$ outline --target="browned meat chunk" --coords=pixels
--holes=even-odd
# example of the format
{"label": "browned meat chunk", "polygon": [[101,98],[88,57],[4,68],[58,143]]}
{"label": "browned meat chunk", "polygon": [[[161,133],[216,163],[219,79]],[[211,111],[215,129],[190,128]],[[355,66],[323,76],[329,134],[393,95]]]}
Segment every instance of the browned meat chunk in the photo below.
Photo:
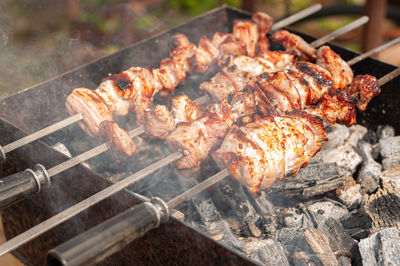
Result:
{"label": "browned meat chunk", "polygon": [[79,113],[83,114],[83,121],[79,123],[81,127],[85,132],[91,136],[96,137],[99,135],[99,127],[102,121],[107,120],[112,120],[113,118],[112,113],[101,97],[95,91],[84,88],[78,88],[73,90],[66,100],[66,107],[69,113],[72,115]]}
{"label": "browned meat chunk", "polygon": [[296,53],[300,58],[305,60],[308,61],[314,61],[316,57],[316,50],[309,44],[299,36],[295,34],[293,34],[285,30],[281,30],[274,32],[272,35],[272,40],[281,44],[287,51],[291,51],[296,52]]}
{"label": "browned meat chunk", "polygon": [[365,111],[366,108],[371,99],[378,95],[381,91],[378,81],[376,78],[370,75],[357,75],[353,80],[349,88],[349,92],[351,96],[355,97],[357,100],[357,106],[361,111]]}
{"label": "browned meat chunk", "polygon": [[[305,123],[304,120],[313,120],[310,115],[299,118],[295,115],[288,116],[278,116],[260,119],[255,123],[251,123],[242,127],[233,126],[226,136],[220,148],[213,152],[213,157],[221,168],[227,167],[232,176],[254,193],[258,193],[262,190],[266,190],[273,184],[276,179],[282,179],[286,176],[291,175],[296,175],[300,167],[306,165],[308,161],[319,149],[321,145],[320,141],[315,135],[313,130],[308,125],[309,123],[316,127],[315,121]],[[324,128],[319,123],[319,127]]]}
{"label": "browned meat chunk", "polygon": [[191,122],[198,119],[202,113],[200,108],[196,103],[189,99],[187,95],[183,95],[181,96],[175,97],[172,101],[172,113],[175,119],[175,123],[177,124],[181,122]]}
{"label": "browned meat chunk", "polygon": [[136,147],[133,141],[125,130],[121,129],[116,122],[112,121],[103,121],[100,125],[99,132],[100,136],[107,144],[110,150],[112,155],[117,161],[121,161],[132,155],[136,152]]}
{"label": "browned meat chunk", "polygon": [[175,129],[175,122],[173,117],[166,106],[162,105],[157,105],[154,109],[148,110],[145,114],[145,118],[144,127],[147,136],[154,138],[165,139],[168,134]]}
{"label": "browned meat chunk", "polygon": [[317,50],[317,59],[316,64],[319,65],[329,71],[333,78],[333,87],[339,89],[343,89],[350,84],[353,79],[353,72],[349,65],[337,54],[328,46],[323,46]]}
{"label": "browned meat chunk", "polygon": [[233,121],[231,110],[229,105],[226,101],[215,105],[209,108],[209,110],[198,119],[192,122],[188,122],[180,123],[176,129],[167,137],[167,143],[172,151],[181,150],[186,154],[174,164],[180,170],[185,169],[198,168],[203,160],[207,157],[209,153],[223,138],[231,125],[232,125]]}
{"label": "browned meat chunk", "polygon": [[246,20],[236,20],[234,23],[233,28],[233,32],[234,36],[238,38],[245,45],[247,53],[248,56],[253,57],[255,56],[257,51],[258,35],[258,28],[256,24],[250,21]]}

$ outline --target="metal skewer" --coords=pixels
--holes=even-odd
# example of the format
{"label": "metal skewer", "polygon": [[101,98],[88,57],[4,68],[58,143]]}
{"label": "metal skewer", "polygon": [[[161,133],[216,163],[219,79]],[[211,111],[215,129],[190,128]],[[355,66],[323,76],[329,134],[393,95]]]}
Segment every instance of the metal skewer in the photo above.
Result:
{"label": "metal skewer", "polygon": [[332,40],[341,35],[350,31],[351,30],[361,26],[362,25],[368,22],[369,20],[368,16],[363,16],[358,19],[333,32],[311,43],[310,45],[314,47],[318,47]]}
{"label": "metal skewer", "polygon": [[[1,245],[0,246],[0,256],[17,248],[40,235],[72,217],[77,214],[83,211],[104,199],[118,192],[162,167],[182,157],[184,155],[180,152],[176,152],[161,160],[132,175],[121,181],[120,181],[88,198],[43,222]],[[48,170],[54,175],[68,169],[67,166],[71,167],[81,162],[83,158],[86,160],[93,157],[86,153],[91,153],[89,151],[79,156],[80,160],[73,158],[74,162],[67,163],[68,161],[61,164]],[[385,83],[394,78],[400,73],[399,68],[379,79],[379,84],[383,85]],[[172,200],[167,205],[171,208],[177,205],[191,195],[188,193],[183,193],[178,200],[178,198]],[[130,131],[130,134],[140,134],[144,132],[142,127]],[[92,153],[97,155],[102,148],[96,147]],[[204,96],[195,101],[202,101],[209,96]],[[227,173],[221,174],[223,172],[229,170],[225,169],[220,172],[220,178]]]}
{"label": "metal skewer", "polygon": [[109,219],[53,249],[49,253],[49,262],[57,261],[56,265],[72,265],[92,264],[97,263],[120,250],[134,240],[142,236],[149,231],[158,227],[162,223],[166,223],[169,219],[171,210],[192,197],[215,184],[229,175],[229,171],[225,169],[191,188],[167,202],[157,197],[150,199],[146,198],[145,202],[134,206],[123,212]]}
{"label": "metal skewer", "polygon": [[[33,239],[37,237],[79,213],[118,192],[162,167],[182,157],[184,155],[180,152],[176,152],[136,173],[122,180],[99,192],[71,207],[61,212],[15,237],[0,245],[0,256],[12,251]],[[173,208],[189,197],[191,192],[186,192],[167,203],[168,207]],[[400,73],[399,69],[396,69],[379,80],[380,85],[389,80],[387,77],[395,78]],[[224,178],[227,173],[227,168],[218,173],[219,178]],[[197,186],[197,190],[201,188]]]}
{"label": "metal skewer", "polygon": [[[50,184],[50,178],[82,162],[94,157],[109,149],[105,143],[84,153],[55,166],[47,171],[45,167],[41,165],[35,165],[35,171],[28,169],[25,171],[3,178],[0,184],[0,207],[8,206],[20,199],[22,196],[26,196],[36,192],[36,193],[40,192],[41,186]],[[342,33],[350,31],[364,23],[365,23],[365,20],[361,20],[345,25],[346,31],[339,31]],[[130,136],[134,137],[144,133],[144,128],[141,126],[129,132]],[[201,105],[209,100],[209,96],[206,95],[195,100],[195,102]],[[332,40],[331,36],[338,37],[337,31],[320,38],[326,40]],[[317,43],[321,45],[325,43],[318,42],[320,39],[313,43]]]}
{"label": "metal skewer", "polygon": [[[79,113],[64,119],[49,126],[26,136],[9,144],[8,144],[3,147],[0,144],[0,162],[6,160],[6,153],[16,149],[22,146],[30,143],[41,138],[61,129],[70,125],[78,122],[83,119],[83,115]],[[286,18],[279,21],[272,26],[272,30],[276,30],[280,28],[285,27],[314,13],[318,11],[322,8],[322,4],[317,4],[296,13]]]}
{"label": "metal skewer", "polygon": [[400,37],[397,38],[382,45],[368,51],[352,59],[347,62],[349,66],[351,66],[369,57],[374,54],[379,52],[397,43],[400,41]]}

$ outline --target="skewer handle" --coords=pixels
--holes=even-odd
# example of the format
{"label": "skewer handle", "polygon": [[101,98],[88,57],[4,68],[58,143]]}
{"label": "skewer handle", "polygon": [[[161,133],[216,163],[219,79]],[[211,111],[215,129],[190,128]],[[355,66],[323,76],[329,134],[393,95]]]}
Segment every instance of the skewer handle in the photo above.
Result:
{"label": "skewer handle", "polygon": [[142,236],[147,232],[158,227],[161,223],[166,222],[169,218],[169,211],[165,202],[159,198],[152,198],[151,202],[146,202],[132,207],[120,214],[111,218],[87,231],[77,236],[57,247],[49,251],[48,261],[48,265],[69,265],[94,264],[98,263],[109,256],[120,250],[134,240]]}
{"label": "skewer handle", "polygon": [[35,165],[34,170],[28,169],[24,171],[8,176],[4,178],[0,179],[0,208],[4,208],[11,205],[20,200],[33,194],[40,192],[42,186],[50,183],[50,181],[46,169],[42,165],[39,164]]}

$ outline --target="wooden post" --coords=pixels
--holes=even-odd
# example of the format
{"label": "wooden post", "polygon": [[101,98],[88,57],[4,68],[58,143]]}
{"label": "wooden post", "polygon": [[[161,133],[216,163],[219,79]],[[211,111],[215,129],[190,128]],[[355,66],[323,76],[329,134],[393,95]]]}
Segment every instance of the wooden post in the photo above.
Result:
{"label": "wooden post", "polygon": [[367,0],[364,10],[365,15],[369,16],[369,21],[364,28],[363,37],[363,50],[364,52],[374,48],[382,44],[383,42],[383,24],[386,14],[387,0]]}

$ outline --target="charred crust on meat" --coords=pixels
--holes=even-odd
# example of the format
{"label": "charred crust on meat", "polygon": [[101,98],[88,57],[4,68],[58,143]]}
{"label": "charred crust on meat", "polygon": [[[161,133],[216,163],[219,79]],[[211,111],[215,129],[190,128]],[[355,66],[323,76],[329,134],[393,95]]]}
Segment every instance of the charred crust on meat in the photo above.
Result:
{"label": "charred crust on meat", "polygon": [[129,77],[126,73],[118,73],[120,74],[115,74],[108,77],[103,80],[111,80],[113,83],[119,90],[124,91],[125,91],[132,88],[132,84]]}
{"label": "charred crust on meat", "polygon": [[333,83],[333,81],[325,75],[322,74],[315,71],[313,70],[315,69],[310,68],[307,63],[303,63],[299,62],[300,63],[296,63],[297,68],[301,70],[304,74],[306,74],[310,76],[314,79],[316,83],[327,86],[331,86]]}

